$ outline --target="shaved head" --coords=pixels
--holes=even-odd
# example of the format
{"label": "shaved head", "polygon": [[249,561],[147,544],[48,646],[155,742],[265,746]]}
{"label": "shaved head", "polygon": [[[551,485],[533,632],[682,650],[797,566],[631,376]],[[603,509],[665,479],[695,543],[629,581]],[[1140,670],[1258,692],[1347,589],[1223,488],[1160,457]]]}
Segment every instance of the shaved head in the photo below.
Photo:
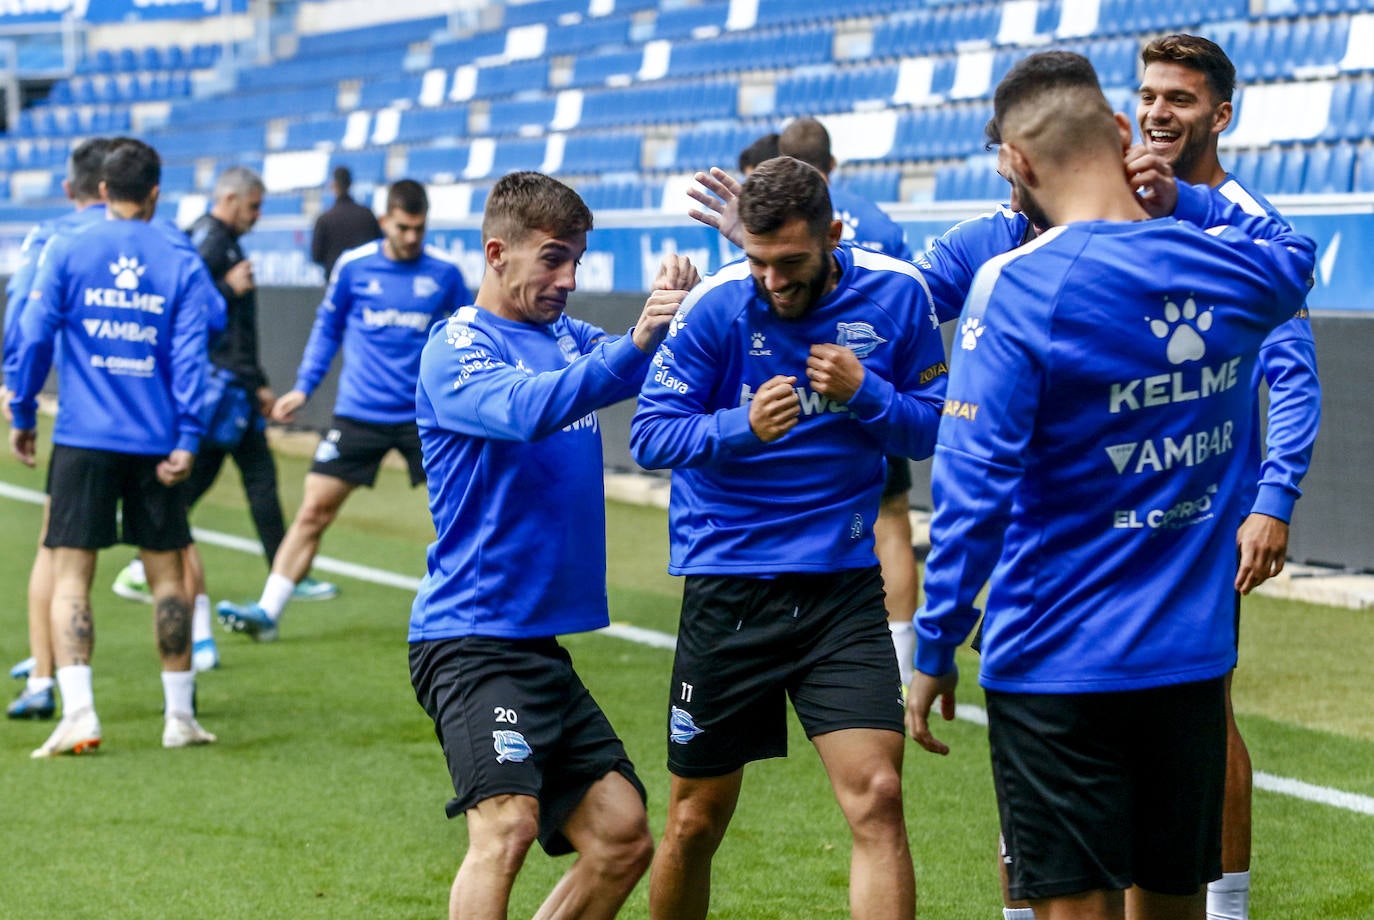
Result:
{"label": "shaved head", "polygon": [[1120,159],[1121,139],[1114,115],[1102,92],[1095,72],[1087,59],[1071,52],[1053,51],[1034,54],[1017,63],[997,87],[994,99],[994,128],[1002,142],[1017,145],[1039,162],[1066,164],[1087,157],[1108,155]]}

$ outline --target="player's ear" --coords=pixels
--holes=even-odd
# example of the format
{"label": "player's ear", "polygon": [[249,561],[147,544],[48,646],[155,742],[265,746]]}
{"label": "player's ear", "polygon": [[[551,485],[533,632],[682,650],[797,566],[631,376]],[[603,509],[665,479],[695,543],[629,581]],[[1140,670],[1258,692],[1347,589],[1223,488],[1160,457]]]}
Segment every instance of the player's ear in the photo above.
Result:
{"label": "player's ear", "polygon": [[1218,135],[1226,130],[1231,123],[1234,112],[1233,105],[1230,101],[1226,101],[1217,106],[1213,116],[1213,123],[1211,129],[1212,134]]}
{"label": "player's ear", "polygon": [[504,268],[506,244],[502,239],[493,237],[484,242],[484,253],[486,262],[493,270],[500,271]]}
{"label": "player's ear", "polygon": [[1002,149],[1006,151],[1007,166],[1012,175],[1020,179],[1022,183],[1028,186],[1035,186],[1037,182],[1034,170],[1025,154],[1017,144],[1003,141]]}
{"label": "player's ear", "polygon": [[1133,129],[1132,124],[1128,116],[1120,112],[1115,112],[1114,117],[1119,134],[1122,147],[1123,157],[1132,144],[1133,140]]}
{"label": "player's ear", "polygon": [[839,245],[843,237],[843,222],[839,220],[832,220],[827,236],[830,249],[833,249]]}

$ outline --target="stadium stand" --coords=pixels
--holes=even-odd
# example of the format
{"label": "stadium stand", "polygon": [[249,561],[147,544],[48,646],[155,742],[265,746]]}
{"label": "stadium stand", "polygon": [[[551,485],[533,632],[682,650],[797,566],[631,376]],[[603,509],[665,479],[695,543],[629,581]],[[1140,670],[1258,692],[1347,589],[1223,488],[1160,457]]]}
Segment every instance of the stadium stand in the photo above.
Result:
{"label": "stadium stand", "polygon": [[[316,175],[316,163],[348,162],[364,189],[406,174],[434,183],[471,186],[448,200],[479,209],[485,185],[508,168],[546,169],[566,178],[604,209],[656,208],[658,192],[689,171],[714,163],[732,165],[740,148],[798,114],[818,115],[832,127],[846,182],[876,201],[997,200],[1005,191],[981,142],[992,86],[1028,50],[1060,45],[1092,58],[1111,99],[1130,107],[1141,40],[1162,29],[1190,29],[1211,35],[1227,48],[1240,70],[1236,118],[1223,143],[1236,170],[1268,195],[1339,195],[1374,191],[1374,0],[1271,0],[1253,5],[1237,0],[1198,5],[1176,0],[1015,0],[967,3],[860,0],[831,9],[801,0],[680,2],[676,0],[540,0],[522,4],[490,4],[470,17],[427,16],[290,35],[275,60],[224,59],[219,45],[91,47],[43,100],[20,111],[0,143],[0,172],[20,215],[53,205],[63,161],[73,140],[92,134],[138,132],[157,146],[167,161],[164,198],[204,193],[207,176],[226,163],[310,162],[297,181]],[[308,214],[318,202],[318,191],[269,200],[272,214]]]}

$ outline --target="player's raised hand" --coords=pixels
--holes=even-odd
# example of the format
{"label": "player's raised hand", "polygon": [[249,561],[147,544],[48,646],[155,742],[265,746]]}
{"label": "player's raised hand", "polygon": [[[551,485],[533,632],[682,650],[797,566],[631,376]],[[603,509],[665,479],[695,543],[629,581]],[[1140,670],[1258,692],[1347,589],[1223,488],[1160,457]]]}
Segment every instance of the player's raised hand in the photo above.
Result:
{"label": "player's raised hand", "polygon": [[778,440],[796,425],[800,416],[800,401],[794,388],[797,381],[795,376],[776,375],[761,385],[751,398],[749,410],[749,423],[754,434],[767,444]]}
{"label": "player's raised hand", "polygon": [[688,292],[684,290],[655,290],[650,295],[632,332],[632,339],[637,347],[646,354],[653,353],[664,340],[672,319]]}
{"label": "player's raised hand", "polygon": [[1177,204],[1177,183],[1171,166],[1162,156],[1148,150],[1144,145],[1136,144],[1126,150],[1124,166],[1128,182],[1142,204],[1151,217],[1160,217],[1172,214]]}
{"label": "player's raised hand", "polygon": [[651,290],[667,290],[690,291],[701,280],[699,272],[688,257],[675,253],[667,253],[662,258]]}
{"label": "player's raised hand", "polygon": [[941,716],[946,721],[954,720],[956,707],[955,692],[958,681],[958,672],[956,668],[939,677],[933,677],[919,671],[915,671],[907,696],[906,726],[909,736],[927,751],[942,755],[949,754],[949,747],[934,737],[929,728],[929,716],[937,698],[941,698]]}
{"label": "player's raised hand", "polygon": [[697,185],[689,188],[687,194],[705,208],[690,208],[688,212],[690,217],[714,229],[737,247],[743,248],[743,227],[738,216],[737,200],[742,187],[740,183],[726,171],[718,167],[713,167],[707,172],[698,172],[693,176]]}
{"label": "player's raised hand", "polygon": [[847,404],[853,397],[863,381],[865,370],[858,358],[850,348],[832,343],[812,344],[806,366],[806,374],[813,390],[841,404]]}

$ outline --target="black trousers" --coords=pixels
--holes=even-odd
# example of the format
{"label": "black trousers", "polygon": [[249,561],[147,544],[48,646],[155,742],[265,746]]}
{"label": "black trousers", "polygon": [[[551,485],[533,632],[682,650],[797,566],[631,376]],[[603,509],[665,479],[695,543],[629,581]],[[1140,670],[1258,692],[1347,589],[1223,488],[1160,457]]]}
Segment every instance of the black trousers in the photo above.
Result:
{"label": "black trousers", "polygon": [[254,525],[262,544],[269,569],[284,538],[285,524],[279,497],[276,466],[264,430],[260,429],[256,412],[240,442],[231,452],[206,446],[198,455],[187,483],[189,507],[193,506],[214,483],[227,456],[232,457],[239,470]]}

